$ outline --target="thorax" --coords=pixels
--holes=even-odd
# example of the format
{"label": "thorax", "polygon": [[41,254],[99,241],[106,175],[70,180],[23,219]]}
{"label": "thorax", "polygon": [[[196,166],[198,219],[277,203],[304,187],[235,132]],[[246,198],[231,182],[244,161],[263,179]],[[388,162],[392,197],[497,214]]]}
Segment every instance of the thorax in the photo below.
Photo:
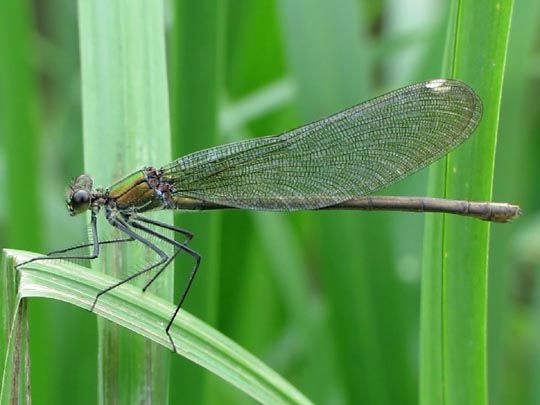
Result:
{"label": "thorax", "polygon": [[137,212],[141,212],[163,208],[163,199],[161,195],[151,183],[153,180],[148,178],[149,169],[144,169],[135,172],[118,181],[108,188],[108,195],[109,203],[117,209],[121,211],[126,210],[133,210]]}

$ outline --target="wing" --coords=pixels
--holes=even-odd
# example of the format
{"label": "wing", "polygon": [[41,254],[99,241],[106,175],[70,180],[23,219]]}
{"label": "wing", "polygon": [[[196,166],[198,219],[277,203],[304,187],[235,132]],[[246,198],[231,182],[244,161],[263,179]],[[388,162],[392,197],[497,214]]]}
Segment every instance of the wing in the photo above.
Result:
{"label": "wing", "polygon": [[220,146],[197,152],[180,158],[162,168],[164,179],[174,185],[174,194],[238,208],[273,210],[315,209],[335,204],[356,197],[369,195],[417,171],[445,155],[470,136],[477,126],[482,116],[482,102],[470,87],[458,81],[437,79],[408,86],[363,103],[331,116],[276,136],[263,137]]}

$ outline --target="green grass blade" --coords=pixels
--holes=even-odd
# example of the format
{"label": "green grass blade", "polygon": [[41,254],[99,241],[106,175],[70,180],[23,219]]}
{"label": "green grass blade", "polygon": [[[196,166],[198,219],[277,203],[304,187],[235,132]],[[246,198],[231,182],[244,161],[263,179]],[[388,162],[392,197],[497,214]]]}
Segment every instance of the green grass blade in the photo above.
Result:
{"label": "green grass blade", "polygon": [[0,18],[0,145],[3,149],[6,163],[5,169],[9,174],[6,178],[6,189],[10,189],[10,196],[7,200],[7,208],[10,220],[7,232],[7,240],[11,246],[37,250],[40,246],[40,235],[42,220],[39,201],[39,176],[27,176],[28,173],[39,174],[39,164],[38,97],[38,86],[34,63],[34,50],[32,46],[32,37],[34,33],[32,26],[32,15],[29,1],[11,1],[5,3]]}
{"label": "green grass blade", "polygon": [[[216,330],[186,312],[182,311],[171,329],[171,333],[180,354],[214,373],[262,403],[272,404],[277,403],[310,404],[310,401],[271,369]],[[96,293],[117,280],[100,272],[95,272],[77,265],[61,261],[33,262],[20,270],[19,298],[40,297],[56,299],[87,309],[91,306]],[[96,314],[141,335],[166,348],[170,345],[163,329],[174,308],[170,303],[150,293],[142,293],[140,288],[129,285],[124,285],[103,296],[95,310]],[[13,275],[13,267],[6,265],[14,260],[20,262],[36,256],[25,252],[7,250],[2,273]]]}
{"label": "green grass blade", "polygon": [[[36,33],[31,0],[3,2],[0,17],[0,151],[2,190],[11,190],[2,197],[2,207],[0,217],[0,247],[4,244],[19,248],[38,250],[42,248],[43,210],[42,206],[40,136],[42,132],[39,126],[39,85],[34,40]],[[5,307],[6,301],[2,298],[3,324],[2,360],[5,364],[1,399],[1,403],[26,403],[26,384],[29,380],[29,365],[24,361],[29,355],[26,343],[22,346],[7,340],[11,333],[27,334],[26,317],[18,316],[13,320],[16,302],[11,301],[9,306]],[[33,338],[36,343],[45,329],[35,325]],[[31,311],[36,320],[48,313],[40,309]],[[9,294],[13,291],[4,284],[0,295]],[[26,306],[17,306],[18,310],[26,312]],[[2,279],[9,276],[2,273]]]}
{"label": "green grass blade", "polygon": [[[172,144],[174,157],[178,157],[197,150],[214,146],[218,141],[218,117],[220,98],[222,90],[222,66],[225,8],[224,2],[217,0],[202,0],[198,1],[173,1],[174,17],[170,39],[171,69],[171,120],[173,131]],[[177,215],[175,221],[177,225],[188,230],[197,236],[191,245],[202,257],[200,270],[184,306],[211,324],[216,325],[218,321],[218,310],[220,271],[220,231],[221,213],[215,212],[202,215]],[[171,398],[176,402],[179,398],[188,403],[202,403],[211,400],[212,389],[209,384],[208,373],[188,362],[173,362],[171,376],[176,382],[171,388]],[[193,261],[176,260],[177,295],[180,294]]]}
{"label": "green grass blade", "polygon": [[[521,350],[529,351],[532,347],[526,346],[516,350],[516,340],[521,334],[516,332],[515,324],[521,325],[522,304],[512,302],[516,297],[516,282],[522,275],[520,270],[528,266],[515,265],[516,261],[522,262],[522,258],[528,256],[508,247],[522,246],[517,240],[517,234],[534,216],[528,215],[535,211],[538,201],[530,185],[535,183],[537,176],[537,170],[529,168],[538,164],[538,151],[531,140],[537,138],[538,129],[532,128],[531,119],[537,114],[531,114],[529,107],[537,97],[531,91],[532,80],[529,74],[531,66],[538,66],[533,59],[539,30],[540,12],[540,2],[533,0],[515,2],[512,18],[512,27],[509,44],[497,147],[500,152],[496,157],[494,192],[494,200],[520,202],[525,214],[519,223],[509,229],[505,227],[493,227],[491,231],[491,240],[489,286],[489,329],[488,340],[489,392],[490,404],[497,405],[520,402],[515,394],[520,396],[526,393],[531,383],[535,385],[538,379],[528,373],[516,374],[512,381],[508,381],[508,362],[511,355],[515,356],[510,361],[515,364],[517,356],[525,362],[538,363],[533,357],[521,355]],[[532,325],[537,324],[534,310],[529,312]],[[531,403],[539,401],[538,391]],[[532,195],[533,204],[529,203],[528,198]],[[528,98],[529,93],[533,95],[532,100]]]}
{"label": "green grass blade", "polygon": [[[428,404],[442,400],[451,404],[487,404],[487,362],[486,358],[487,312],[487,275],[489,232],[489,224],[478,221],[447,216],[443,219],[441,235],[437,230],[426,247],[425,273],[436,271],[439,265],[442,270],[440,279],[432,274],[425,275],[424,282],[431,277],[433,291],[423,295],[421,367],[435,372],[441,381],[422,381],[421,402]],[[462,0],[456,3],[456,21],[449,40],[452,51],[449,59],[451,75],[466,82],[476,90],[484,102],[484,118],[475,135],[456,152],[451,154],[447,159],[445,195],[449,198],[460,198],[474,200],[491,200],[494,157],[499,110],[512,4],[511,0],[500,2]],[[431,286],[426,284],[423,288],[424,293]]]}
{"label": "green grass blade", "polygon": [[[81,106],[78,26],[77,13],[78,5],[76,1],[52,0],[47,2],[47,7],[35,9],[39,24],[37,40],[39,59],[40,77],[45,78],[46,90],[41,95],[46,113],[38,123],[46,141],[41,144],[42,166],[40,172],[42,195],[44,242],[40,251],[45,252],[84,241],[86,236],[85,217],[73,218],[67,215],[63,198],[66,186],[72,177],[84,172]],[[58,403],[77,394],[79,405],[92,405],[97,403],[97,336],[96,319],[84,312],[52,300],[37,300],[30,303],[32,375],[32,395],[43,403]],[[84,346],[88,350],[80,351]]]}
{"label": "green grass blade", "polygon": [[2,333],[0,341],[0,358],[2,362],[2,370],[0,386],[0,404],[21,404],[30,403],[30,369],[28,345],[28,330],[27,307],[26,302],[22,302],[17,291],[18,280],[15,271],[7,269],[13,269],[13,258],[6,254],[2,254],[0,261],[1,276],[0,281],[0,300],[1,310],[0,315],[2,323]]}
{"label": "green grass blade", "polygon": [[[315,325],[321,308],[309,290],[309,268],[293,224],[302,215],[240,211],[223,213],[223,237],[220,288],[220,330],[225,330],[245,347],[252,348],[270,364],[297,384],[301,384],[303,391],[320,402],[325,402],[335,386],[335,373],[327,360],[330,351],[321,349],[329,345],[318,337],[329,330],[325,325]],[[220,115],[221,143],[280,132],[295,124],[289,119],[294,111],[293,104],[296,86],[286,71],[280,35],[280,26],[275,2],[228,2],[227,23],[226,91],[230,102]],[[222,389],[230,403],[242,403],[240,398]]]}
{"label": "green grass blade", "polygon": [[[394,267],[393,256],[390,252],[390,225],[387,216],[359,215],[355,213],[321,213],[319,226],[311,232],[316,234],[318,244],[313,248],[312,259],[319,267],[321,286],[328,307],[330,332],[335,342],[337,363],[345,398],[352,403],[395,403],[398,398],[403,403],[414,402],[414,386],[408,382],[414,377],[406,365],[406,351],[402,345],[404,341],[393,339],[397,330],[401,330],[400,304],[403,296],[396,279],[396,273],[389,270]],[[369,91],[372,56],[364,11],[356,2],[292,1],[282,0],[278,2],[283,28],[283,36],[292,76],[297,82],[298,107],[302,115],[302,121],[313,120],[362,101],[372,95]],[[388,380],[400,382],[389,387],[383,383]],[[392,367],[386,362],[384,358],[392,358]]]}
{"label": "green grass blade", "polygon": [[[98,1],[81,0],[79,4],[80,38],[82,77],[85,171],[92,175],[96,186],[106,186],[135,170],[149,165],[160,166],[170,160],[170,136],[167,80],[166,71],[163,2],[142,0]],[[102,403],[166,403],[168,397],[169,353],[156,345],[107,323],[99,323],[99,351],[100,395]],[[140,269],[139,266],[156,261],[156,255],[136,243],[129,246],[115,248],[111,255],[104,253],[93,269],[113,272],[119,279]],[[171,299],[173,288],[173,271],[162,274],[151,288],[167,299]],[[103,239],[111,239],[119,235],[102,219],[100,232]],[[171,213],[159,213],[161,221],[172,222]],[[139,286],[146,281],[142,277],[133,282]]]}

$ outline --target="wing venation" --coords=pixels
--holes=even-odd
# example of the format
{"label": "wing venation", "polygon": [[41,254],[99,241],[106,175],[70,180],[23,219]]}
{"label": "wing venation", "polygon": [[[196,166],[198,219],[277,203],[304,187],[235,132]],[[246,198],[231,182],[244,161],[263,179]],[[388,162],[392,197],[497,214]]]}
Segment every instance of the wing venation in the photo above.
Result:
{"label": "wing venation", "polygon": [[175,194],[238,208],[273,210],[315,209],[339,203],[352,198],[369,195],[412,174],[443,156],[467,139],[477,126],[482,116],[482,103],[472,89],[459,81],[438,79],[408,86],[350,108],[331,116],[276,136],[263,137],[215,147],[184,156],[163,167],[164,178],[174,184]]}

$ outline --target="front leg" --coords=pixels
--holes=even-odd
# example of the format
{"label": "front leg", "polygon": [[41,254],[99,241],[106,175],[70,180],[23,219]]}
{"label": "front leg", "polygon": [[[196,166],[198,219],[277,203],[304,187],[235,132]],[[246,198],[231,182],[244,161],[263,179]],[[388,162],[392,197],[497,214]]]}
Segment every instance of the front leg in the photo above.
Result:
{"label": "front leg", "polygon": [[[15,268],[18,269],[23,266],[32,262],[59,259],[71,260],[86,259],[92,260],[98,257],[100,252],[100,245],[118,242],[125,242],[133,239],[126,238],[118,240],[113,240],[100,242],[99,239],[97,229],[97,217],[96,213],[92,212],[91,219],[91,229],[93,242],[76,246],[61,250],[54,251],[49,253],[45,256],[32,258],[32,259],[16,264]],[[94,247],[91,255],[76,255],[54,256],[55,254],[66,253],[71,251],[90,246]]]}

